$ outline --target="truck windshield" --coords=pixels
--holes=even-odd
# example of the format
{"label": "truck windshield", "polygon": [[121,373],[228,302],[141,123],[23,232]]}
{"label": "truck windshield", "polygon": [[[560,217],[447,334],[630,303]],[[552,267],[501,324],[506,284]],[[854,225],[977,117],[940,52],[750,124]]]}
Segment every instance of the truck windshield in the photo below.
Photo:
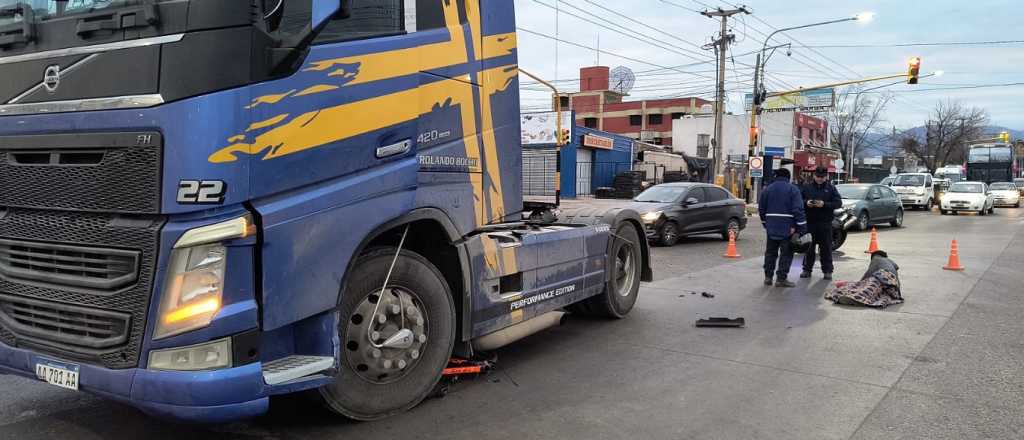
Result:
{"label": "truck windshield", "polygon": [[[130,0],[69,0],[65,1],[47,0],[0,0],[0,9],[8,9],[14,7],[19,4],[27,4],[31,6],[37,21],[45,18],[93,11],[107,8],[124,6]],[[0,18],[0,26],[22,21],[23,17],[20,13],[12,17]]]}
{"label": "truck windshield", "polygon": [[985,163],[989,162],[990,158],[990,147],[974,147],[969,150],[968,162],[973,163]]}
{"label": "truck windshield", "polygon": [[990,149],[990,162],[1007,162],[1011,161],[1012,157],[1012,152],[1010,146],[995,146]]}

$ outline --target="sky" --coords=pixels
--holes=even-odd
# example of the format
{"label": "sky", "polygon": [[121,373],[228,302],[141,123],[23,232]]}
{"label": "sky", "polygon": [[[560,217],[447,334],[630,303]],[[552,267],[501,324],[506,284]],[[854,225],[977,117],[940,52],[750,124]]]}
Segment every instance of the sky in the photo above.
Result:
{"label": "sky", "polygon": [[[884,127],[908,128],[923,125],[937,102],[949,99],[987,110],[993,125],[1024,130],[1024,31],[1019,30],[1024,18],[1024,0],[985,1],[920,0],[902,1],[862,1],[750,0],[746,3],[706,0],[559,0],[556,26],[556,0],[515,0],[521,68],[555,81],[562,91],[578,91],[578,68],[597,64],[628,67],[638,75],[630,99],[693,96],[714,100],[714,52],[701,49],[720,30],[720,21],[698,14],[702,9],[745,5],[753,14],[733,16],[728,27],[737,36],[726,62],[727,110],[743,113],[743,94],[751,91],[755,57],[768,34],[776,29],[851,17],[868,10],[876,15],[869,23],[845,22],[775,34],[770,45],[791,43],[791,54],[780,48],[767,63],[769,91],[907,72],[907,61],[914,56],[922,57],[921,76],[942,70],[942,76],[922,78],[917,86],[891,80],[868,83],[865,87],[886,86],[861,95],[871,98],[890,90],[896,97],[886,110]],[[549,106],[550,94],[524,78],[521,87],[524,111]],[[979,44],[890,47],[894,44],[990,42]],[[834,47],[854,45],[872,47]]]}

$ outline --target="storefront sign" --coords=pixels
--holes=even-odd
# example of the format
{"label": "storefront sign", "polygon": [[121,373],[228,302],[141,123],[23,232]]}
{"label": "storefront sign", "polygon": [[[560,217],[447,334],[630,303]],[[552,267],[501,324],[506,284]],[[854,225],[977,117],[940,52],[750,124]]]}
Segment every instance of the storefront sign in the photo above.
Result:
{"label": "storefront sign", "polygon": [[583,138],[583,146],[595,148],[602,149],[610,150],[614,148],[614,140],[610,138],[587,134]]}

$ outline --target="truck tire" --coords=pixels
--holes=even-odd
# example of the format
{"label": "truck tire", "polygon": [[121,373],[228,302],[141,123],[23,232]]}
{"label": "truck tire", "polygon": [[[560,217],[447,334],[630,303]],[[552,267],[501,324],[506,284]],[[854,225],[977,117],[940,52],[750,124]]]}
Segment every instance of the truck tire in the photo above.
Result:
{"label": "truck tire", "polygon": [[[328,409],[349,418],[363,421],[380,419],[409,410],[423,400],[436,386],[449,359],[455,342],[456,314],[449,286],[440,272],[427,260],[414,252],[403,250],[399,255],[384,295],[380,293],[397,248],[385,247],[370,250],[359,258],[351,271],[340,298],[338,331],[342,353],[335,382],[319,389],[319,396]],[[398,331],[402,327],[413,330],[413,344],[406,348],[378,348],[371,344],[369,333],[380,334],[375,341],[378,345]],[[376,303],[382,300],[386,301],[373,317]]]}
{"label": "truck tire", "polygon": [[633,308],[637,299],[643,264],[642,260],[640,238],[635,228],[631,223],[623,222],[614,231],[614,235],[610,236],[606,265],[612,272],[601,293],[570,306],[569,310],[586,316],[619,319],[624,318]]}

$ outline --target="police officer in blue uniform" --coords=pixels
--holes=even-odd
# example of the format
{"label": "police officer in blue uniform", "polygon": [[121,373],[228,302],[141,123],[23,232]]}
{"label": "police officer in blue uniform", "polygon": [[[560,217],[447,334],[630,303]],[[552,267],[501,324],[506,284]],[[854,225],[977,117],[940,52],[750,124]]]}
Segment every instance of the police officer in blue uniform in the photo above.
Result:
{"label": "police officer in blue uniform", "polygon": [[806,216],[809,230],[814,240],[804,256],[801,278],[810,278],[815,263],[816,253],[820,253],[821,267],[824,279],[831,280],[834,268],[832,254],[832,224],[835,210],[842,207],[842,201],[838,191],[828,180],[828,169],[818,166],[814,173],[813,181],[807,183],[801,188],[803,199],[806,205]]}
{"label": "police officer in blue uniform", "polygon": [[765,277],[764,285],[772,286],[773,274],[776,278],[775,285],[779,287],[794,287],[795,284],[787,280],[794,254],[792,239],[794,234],[799,234],[804,242],[808,241],[804,204],[800,189],[790,182],[790,173],[787,169],[781,168],[775,171],[775,181],[763,190],[759,200],[759,215],[767,233],[767,240],[764,265]]}

